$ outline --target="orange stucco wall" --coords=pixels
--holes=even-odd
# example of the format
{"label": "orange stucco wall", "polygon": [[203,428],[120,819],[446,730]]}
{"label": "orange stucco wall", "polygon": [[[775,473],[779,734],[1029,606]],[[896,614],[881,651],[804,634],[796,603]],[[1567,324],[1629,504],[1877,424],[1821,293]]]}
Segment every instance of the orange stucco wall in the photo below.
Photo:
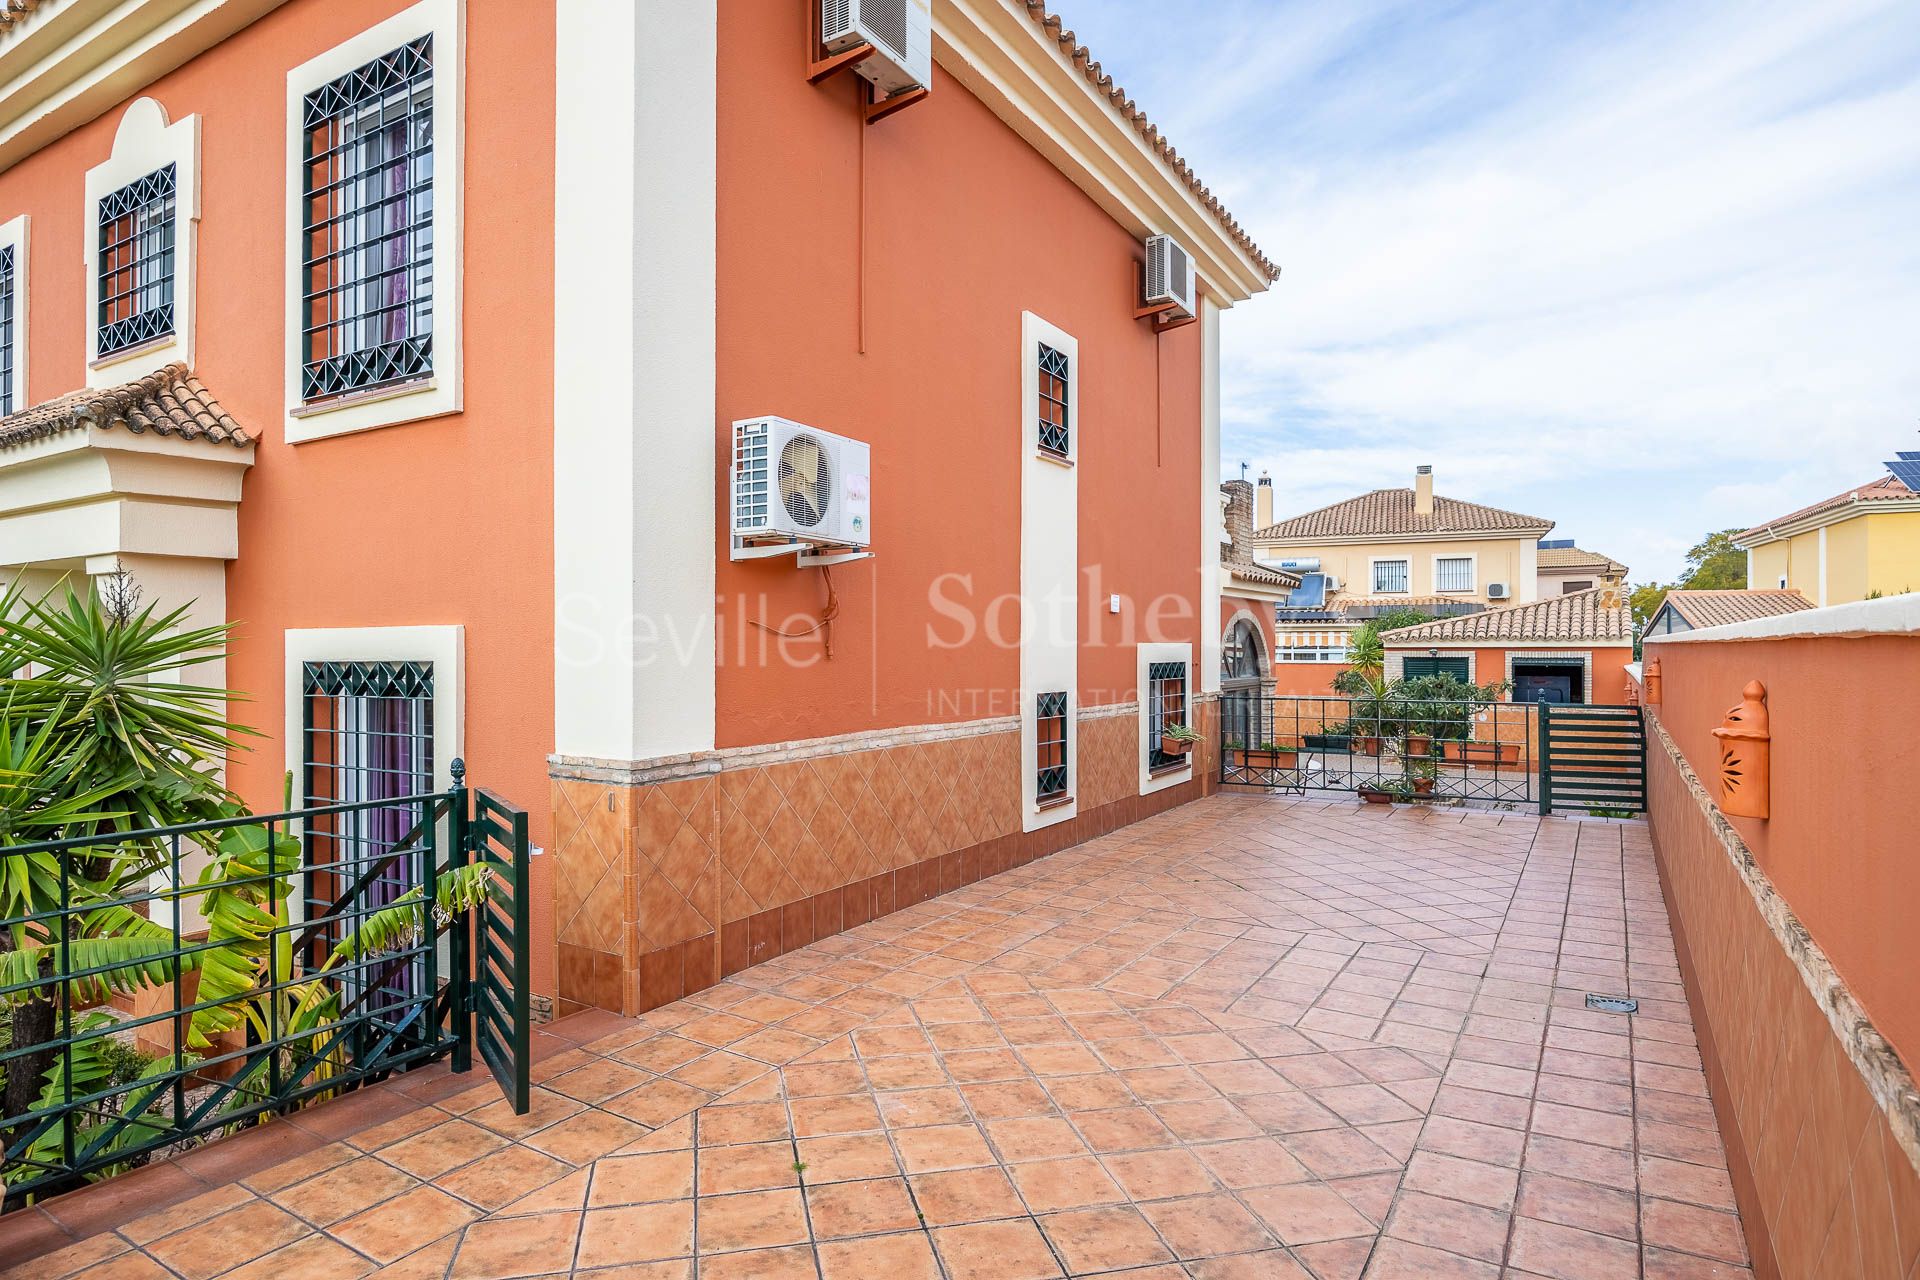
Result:
{"label": "orange stucco wall", "polygon": [[1752,679],[1766,685],[1771,722],[1771,818],[1730,820],[1760,864],[1910,1069],[1920,1066],[1920,932],[1920,879],[1914,875],[1915,837],[1909,800],[1920,756],[1911,733],[1920,720],[1920,637],[1910,635],[1854,639],[1797,639],[1739,642],[1654,642],[1646,650],[1661,660],[1663,699],[1655,713],[1716,798],[1717,741],[1710,736]]}
{"label": "orange stucco wall", "polygon": [[[875,558],[834,572],[840,607],[829,662],[814,638],[780,645],[751,622],[800,629],[826,599],[819,573],[778,563],[719,564],[718,742],[726,746],[1013,713],[1017,706],[1020,471],[1027,456],[1021,389],[1021,312],[1029,309],[1079,340],[1078,466],[1082,705],[1132,698],[1138,640],[1198,641],[1200,552],[1199,325],[1156,338],[1132,314],[1137,241],[938,67],[930,98],[871,127],[860,122],[853,76],[810,87],[800,73],[806,6],[724,0],[719,72],[718,423],[723,453],[732,419],[773,412],[872,444]],[[934,601],[947,573],[946,606],[988,624],[954,647],[929,648],[966,634]],[[1173,598],[1155,621],[1144,617],[1156,596]],[[1104,610],[1111,592],[1129,602],[1119,616]]]}
{"label": "orange stucco wall", "polygon": [[1346,668],[1345,664],[1331,663],[1282,662],[1274,665],[1275,694],[1279,696],[1318,696],[1330,693],[1333,679]]}
{"label": "orange stucco wall", "polygon": [[[290,447],[278,438],[284,406],[286,71],[406,6],[403,0],[294,0],[137,94],[159,100],[173,121],[197,112],[202,121],[196,370],[229,412],[261,440],[239,512],[240,559],[228,566],[228,616],[238,621],[227,681],[251,698],[234,715],[261,732],[231,763],[231,781],[255,807],[280,809],[284,763],[284,629],[463,623],[466,643],[466,752],[471,778],[527,807],[542,845],[547,821],[545,754],[552,748],[551,275],[553,16],[551,6],[468,5],[465,235],[465,413]],[[31,214],[29,398],[40,401],[84,385],[86,289],[83,273],[84,172],[108,156],[123,104],[0,175],[0,218]],[[552,991],[550,921],[537,911],[536,990]],[[544,865],[536,859],[535,896],[545,896]]]}

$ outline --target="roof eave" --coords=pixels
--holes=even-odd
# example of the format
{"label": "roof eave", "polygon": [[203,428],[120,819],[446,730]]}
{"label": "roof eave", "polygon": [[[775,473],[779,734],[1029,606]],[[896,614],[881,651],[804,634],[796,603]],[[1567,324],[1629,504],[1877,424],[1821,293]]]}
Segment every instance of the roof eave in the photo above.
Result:
{"label": "roof eave", "polygon": [[1884,513],[1920,511],[1920,494],[1911,497],[1871,499],[1851,498],[1837,505],[1788,521],[1775,522],[1745,530],[1732,538],[1733,545],[1742,550],[1788,539],[1803,533],[1834,525],[1856,517]]}

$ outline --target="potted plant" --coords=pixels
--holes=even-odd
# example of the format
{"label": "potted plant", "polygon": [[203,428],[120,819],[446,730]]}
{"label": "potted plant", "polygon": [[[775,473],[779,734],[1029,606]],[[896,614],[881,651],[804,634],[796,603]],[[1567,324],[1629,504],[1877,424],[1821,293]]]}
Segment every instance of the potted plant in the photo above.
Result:
{"label": "potted plant", "polygon": [[1438,763],[1431,755],[1407,760],[1407,778],[1413,795],[1424,797],[1433,795],[1437,784]]}
{"label": "potted plant", "polygon": [[1229,737],[1224,744],[1226,755],[1226,761],[1229,766],[1239,766],[1244,767],[1250,764],[1244,742],[1237,737]]}
{"label": "potted plant", "polygon": [[1518,765],[1520,758],[1520,744],[1516,742],[1500,742],[1472,739],[1448,740],[1443,745],[1445,758],[1451,761],[1475,765]]}
{"label": "potted plant", "polygon": [[1188,726],[1180,724],[1168,724],[1163,729],[1161,737],[1161,750],[1164,755],[1182,756],[1189,754],[1200,740],[1200,735]]}
{"label": "potted plant", "polygon": [[1356,791],[1365,803],[1383,805],[1392,804],[1395,798],[1394,792],[1387,784],[1363,783],[1356,787]]}
{"label": "potted plant", "polygon": [[1249,767],[1272,768],[1293,768],[1297,762],[1297,748],[1290,744],[1284,746],[1272,741],[1263,741],[1254,749],[1250,749],[1246,754]]}

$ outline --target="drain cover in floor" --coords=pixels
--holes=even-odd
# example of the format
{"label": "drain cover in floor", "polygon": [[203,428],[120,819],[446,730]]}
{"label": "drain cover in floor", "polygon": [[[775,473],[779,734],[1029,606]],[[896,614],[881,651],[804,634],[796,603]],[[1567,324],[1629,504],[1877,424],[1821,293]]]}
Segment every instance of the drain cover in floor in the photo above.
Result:
{"label": "drain cover in floor", "polygon": [[1629,997],[1588,994],[1585,998],[1586,1007],[1597,1011],[1630,1014],[1637,1011],[1637,1000]]}

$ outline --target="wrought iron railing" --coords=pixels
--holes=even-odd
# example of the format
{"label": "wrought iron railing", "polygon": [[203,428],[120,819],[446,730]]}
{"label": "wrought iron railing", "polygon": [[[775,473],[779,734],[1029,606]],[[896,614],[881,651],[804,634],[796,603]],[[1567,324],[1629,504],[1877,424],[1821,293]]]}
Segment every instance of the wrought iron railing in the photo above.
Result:
{"label": "wrought iron railing", "polygon": [[1505,803],[1533,802],[1537,794],[1540,709],[1537,705],[1483,699],[1316,696],[1273,697],[1235,691],[1221,696],[1221,783],[1301,792],[1313,790],[1382,793],[1394,799],[1457,799]]}
{"label": "wrought iron railing", "polygon": [[[0,876],[13,881],[7,901],[29,904],[0,917],[0,1013],[12,1014],[13,1043],[0,1042],[0,1137],[7,1207],[146,1161],[158,1154],[452,1053],[464,1068],[471,1034],[468,914],[447,915],[445,889],[480,884],[525,866],[524,815],[520,815],[518,858],[479,851],[492,876],[469,870],[469,794],[457,780],[451,790],[311,807],[302,810],[126,832],[107,832],[0,848]],[[520,908],[524,882],[501,884],[501,897]]]}

